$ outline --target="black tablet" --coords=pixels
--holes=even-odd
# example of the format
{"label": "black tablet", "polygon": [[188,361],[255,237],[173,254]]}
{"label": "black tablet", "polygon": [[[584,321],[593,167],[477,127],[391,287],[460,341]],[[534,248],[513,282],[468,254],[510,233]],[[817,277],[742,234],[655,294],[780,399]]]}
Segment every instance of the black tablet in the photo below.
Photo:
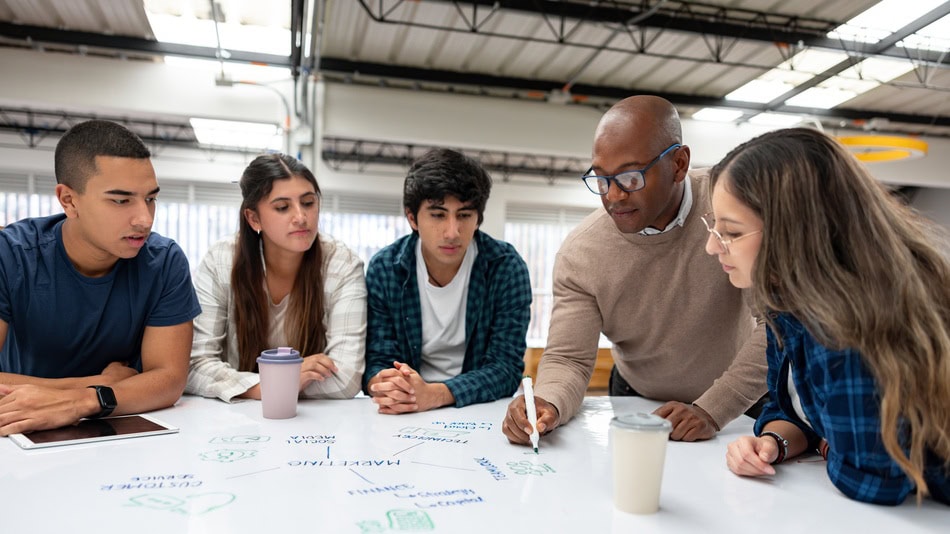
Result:
{"label": "black tablet", "polygon": [[94,442],[147,436],[174,433],[179,432],[178,428],[170,426],[148,415],[129,415],[98,419],[81,419],[77,424],[54,429],[37,431],[25,434],[18,433],[8,436],[23,449],[33,449]]}

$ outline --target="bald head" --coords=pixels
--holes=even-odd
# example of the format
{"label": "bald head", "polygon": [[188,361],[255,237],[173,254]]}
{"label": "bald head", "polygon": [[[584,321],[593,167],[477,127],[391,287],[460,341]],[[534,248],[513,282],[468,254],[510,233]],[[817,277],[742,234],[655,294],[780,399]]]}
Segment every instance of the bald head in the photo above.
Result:
{"label": "bald head", "polygon": [[601,178],[601,185],[605,176],[615,179],[617,174],[638,170],[643,178],[639,189],[631,190],[621,189],[619,180],[613,183],[607,180],[601,196],[605,209],[622,233],[638,233],[648,226],[662,231],[674,219],[680,208],[684,188],[683,184],[689,165],[689,147],[682,144],[680,120],[674,106],[667,100],[654,96],[635,96],[620,101],[605,113],[598,125],[592,149],[592,164],[590,172]]}
{"label": "bald head", "polygon": [[608,137],[615,142],[640,144],[648,152],[657,152],[674,143],[682,143],[682,131],[678,114],[672,103],[660,97],[649,95],[640,95],[626,98],[617,103],[606,112],[598,124],[595,136],[595,143],[603,137]]}

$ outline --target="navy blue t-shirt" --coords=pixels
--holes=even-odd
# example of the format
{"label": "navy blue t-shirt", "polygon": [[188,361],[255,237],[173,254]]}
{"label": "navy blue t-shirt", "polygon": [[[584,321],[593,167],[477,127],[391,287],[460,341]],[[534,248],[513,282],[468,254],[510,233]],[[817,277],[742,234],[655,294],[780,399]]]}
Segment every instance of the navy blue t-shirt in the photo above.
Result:
{"label": "navy blue t-shirt", "polygon": [[67,256],[62,239],[62,225],[67,217],[61,214],[42,218],[25,219],[0,230],[0,318],[8,324],[8,333],[0,355],[0,371],[43,378],[60,378],[98,375],[110,362],[119,361],[141,369],[141,343],[146,326],[170,326],[190,321],[201,312],[192,283],[187,259],[174,241],[152,232],[135,258],[120,259],[108,275],[95,278],[86,277],[76,270]]}

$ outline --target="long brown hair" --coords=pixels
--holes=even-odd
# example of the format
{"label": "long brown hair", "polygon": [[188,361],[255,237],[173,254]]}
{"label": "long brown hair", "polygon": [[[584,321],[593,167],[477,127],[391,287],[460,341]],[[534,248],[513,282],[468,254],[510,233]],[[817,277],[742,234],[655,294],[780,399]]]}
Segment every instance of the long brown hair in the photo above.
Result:
{"label": "long brown hair", "polygon": [[[321,193],[313,173],[299,161],[285,154],[270,154],[256,157],[244,171],[240,183],[243,200],[240,211],[238,236],[236,244],[231,279],[238,347],[240,358],[239,369],[243,371],[258,371],[256,360],[261,351],[269,348],[267,340],[270,329],[268,322],[268,300],[264,287],[265,283],[261,236],[251,228],[244,215],[246,209],[257,211],[258,204],[271,193],[274,181],[299,176],[312,184],[318,197]],[[304,356],[322,352],[326,345],[326,328],[324,322],[324,283],[322,270],[323,258],[319,232],[311,247],[305,253],[291,291],[285,331],[292,345]]]}
{"label": "long brown hair", "polygon": [[766,133],[734,149],[712,170],[711,185],[723,178],[725,189],[754,211],[763,221],[763,240],[754,266],[753,287],[756,303],[769,310],[794,314],[821,343],[834,349],[853,348],[858,350],[877,382],[880,396],[882,440],[889,454],[916,484],[918,503],[928,492],[923,475],[928,449],[950,463],[950,265],[936,244],[937,228],[892,197],[844,147],[825,134],[804,127]]}

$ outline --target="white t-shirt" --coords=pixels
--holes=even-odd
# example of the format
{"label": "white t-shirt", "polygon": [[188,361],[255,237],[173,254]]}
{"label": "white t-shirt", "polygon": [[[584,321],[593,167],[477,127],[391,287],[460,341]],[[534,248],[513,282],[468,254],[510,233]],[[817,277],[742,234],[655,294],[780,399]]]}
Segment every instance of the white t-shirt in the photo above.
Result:
{"label": "white t-shirt", "polygon": [[[285,322],[289,307],[290,294],[286,295],[279,303],[274,304],[265,283],[265,292],[268,304],[268,323],[270,326],[270,331],[268,334],[268,347],[277,347],[290,346],[290,342],[285,330]],[[302,353],[301,356],[309,356]]]}
{"label": "white t-shirt", "polygon": [[419,240],[416,247],[417,276],[421,307],[422,329],[422,364],[418,372],[426,382],[442,382],[459,375],[462,371],[466,345],[465,332],[467,298],[472,267],[478,252],[474,239],[469,245],[459,269],[452,281],[441,288],[431,284]]}
{"label": "white t-shirt", "polygon": [[788,391],[793,409],[801,420],[811,427],[811,423],[804,413],[800,397],[794,384],[791,366],[789,366],[788,375]]}

